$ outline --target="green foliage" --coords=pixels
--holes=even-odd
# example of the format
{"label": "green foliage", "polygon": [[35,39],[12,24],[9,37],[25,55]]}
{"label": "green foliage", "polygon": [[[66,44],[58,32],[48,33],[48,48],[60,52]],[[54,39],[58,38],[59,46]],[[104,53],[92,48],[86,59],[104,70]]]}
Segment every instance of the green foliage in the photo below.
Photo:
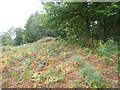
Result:
{"label": "green foliage", "polygon": [[2,51],[6,52],[10,50],[11,50],[10,46],[2,46],[1,50],[2,48]]}
{"label": "green foliage", "polygon": [[[65,48],[68,44],[76,44],[76,43],[83,47],[88,47],[82,51],[86,51],[82,53],[89,53],[87,54],[89,55],[85,54],[85,59],[89,59],[91,51],[93,50],[89,50],[90,47],[94,48],[98,47],[96,50],[99,55],[105,57],[105,58],[107,62],[112,62],[113,58],[117,56],[118,52],[118,48],[116,43],[113,39],[107,40],[112,36],[114,39],[119,40],[120,26],[119,28],[120,16],[120,4],[118,3],[113,2],[105,3],[99,3],[99,4],[96,2],[92,3],[88,2],[81,2],[83,3],[77,2],[48,2],[44,4],[44,8],[47,12],[41,15],[38,11],[30,16],[27,21],[23,30],[21,27],[15,28],[11,27],[9,31],[4,33],[0,36],[2,45],[6,46],[9,45],[19,45],[24,44],[26,45],[21,46],[16,48],[11,52],[15,53],[17,53],[10,58],[11,59],[5,58],[5,60],[9,60],[9,63],[20,62],[20,63],[23,67],[23,71],[22,71],[19,79],[20,81],[29,80],[33,75],[34,77],[32,70],[28,67],[31,65],[32,60],[36,59],[37,60],[41,60],[38,65],[37,67],[36,65],[36,61],[32,64],[33,65],[35,70],[41,70],[45,65],[54,64],[56,65],[57,60],[60,63],[68,58],[67,55],[69,56],[76,53],[76,52],[72,51],[72,50],[68,53],[65,52]],[[86,83],[95,88],[100,88],[107,87],[106,82],[104,81],[102,76],[100,72],[94,70],[94,65],[87,64],[88,62],[84,60],[83,56],[77,55],[72,59],[76,67],[80,66],[80,74],[82,74],[83,78],[84,79]],[[36,78],[34,78],[47,86],[53,85],[54,83],[64,81],[65,77],[65,73],[64,71],[60,71],[54,70],[50,65],[50,69],[45,69],[45,73],[43,74],[38,73],[37,75],[35,71]],[[78,82],[77,81],[73,81],[72,83],[72,87],[75,88],[79,86]],[[64,41],[61,39],[61,42],[54,42],[58,39],[62,38],[68,43],[63,44]],[[1,50],[8,52],[10,49],[6,47]],[[59,55],[63,57],[58,59],[62,61],[59,61],[56,59]],[[22,51],[23,56],[16,52]],[[105,42],[99,42],[99,46],[98,43],[99,39]],[[15,76],[16,76],[16,72],[11,74]],[[50,37],[57,37],[57,39],[53,38]],[[31,43],[29,45],[25,44],[26,43]],[[21,49],[21,47],[25,47],[26,48]],[[45,38],[43,37],[48,37],[49,35],[49,38]],[[44,40],[40,40],[42,38],[44,38]],[[53,57],[55,57],[56,58],[54,60]],[[36,43],[35,45],[32,42]],[[15,36],[14,40],[13,36]],[[34,41],[38,41],[36,40],[40,41],[36,42]],[[119,67],[117,64],[117,68]],[[119,73],[119,71],[116,72]],[[37,53],[39,54],[34,54]]]}
{"label": "green foliage", "polygon": [[18,80],[21,81],[23,81],[28,80],[32,77],[33,73],[28,67],[24,67],[24,71],[23,72],[20,76]]}
{"label": "green foliage", "polygon": [[27,21],[26,25],[25,26],[25,27],[24,36],[25,34],[24,38],[25,40],[23,41],[30,43],[38,40],[43,37],[44,37],[45,33],[44,27],[41,25],[41,20],[42,22],[43,15],[36,12],[36,13],[31,15]]}
{"label": "green foliage", "polygon": [[45,65],[42,63],[40,63],[37,68],[39,70]]}
{"label": "green foliage", "polygon": [[106,43],[99,42],[99,47],[97,49],[98,54],[105,57],[107,60],[107,62],[110,62],[114,56],[116,56],[118,53],[118,48],[117,44],[113,39],[109,39]]}
{"label": "green foliage", "polygon": [[23,34],[24,30],[20,27],[16,28],[13,28],[13,33],[15,33],[14,45],[20,45],[24,43],[25,43],[24,40],[24,32]]}
{"label": "green foliage", "polygon": [[4,32],[0,37],[1,37],[1,42],[2,46],[13,45],[12,36],[11,38],[11,34],[8,30],[8,32]]}
{"label": "green foliage", "polygon": [[[55,86],[59,84],[61,85],[65,85],[69,87],[76,88],[81,87],[79,86],[85,87],[102,88],[108,87],[106,84],[105,80],[111,80],[111,77],[110,79],[108,78],[104,80],[103,79],[102,73],[98,71],[96,71],[96,69],[95,65],[100,64],[97,61],[94,66],[94,64],[91,64],[90,62],[92,57],[94,59],[90,53],[89,48],[87,48],[84,50],[83,51],[84,48],[81,48],[73,49],[77,47],[75,46],[67,47],[68,44],[58,37],[57,39],[55,38],[47,37],[36,42],[19,46],[10,47],[6,46],[4,46],[4,50],[5,49],[3,53],[4,58],[2,59],[8,61],[6,65],[9,70],[11,77],[9,77],[10,79],[14,78],[14,80],[20,80],[17,82],[21,81],[22,85],[27,82],[28,84],[30,80],[30,84],[33,83],[32,85],[38,87],[45,87],[43,86],[50,87],[57,87]],[[103,70],[105,74],[107,73],[106,69],[100,68],[102,66],[104,66],[105,65],[100,65],[100,67],[98,67],[97,66],[97,70],[99,69],[100,71]],[[78,68],[79,70],[80,68],[80,75],[78,74],[79,72]],[[119,73],[119,71],[115,71],[118,73]],[[95,57],[95,61],[96,61],[96,58]],[[114,68],[113,66],[112,70]],[[94,60],[92,60],[93,61],[94,63]],[[118,65],[117,68],[119,67]],[[64,83],[67,82],[69,83]]]}
{"label": "green foliage", "polygon": [[45,37],[58,37],[59,36],[64,37],[65,36],[65,32],[61,29],[53,29],[55,30],[48,29],[44,26],[46,25],[42,25],[44,24],[44,20],[46,20],[45,14],[40,14],[36,12],[36,13],[31,15],[27,21],[26,26],[25,24],[24,37],[24,41],[30,43],[38,40]]}
{"label": "green foliage", "polygon": [[[82,46],[95,47],[96,49],[97,44],[96,40],[97,41],[101,40],[106,41],[112,36],[113,37],[117,40],[119,40],[119,36],[118,33],[120,33],[119,30],[119,12],[120,7],[119,3],[110,2],[108,3],[102,3],[98,4],[97,2],[92,3],[86,2],[81,3],[79,2],[55,2],[45,2],[44,7],[44,8],[46,11],[46,13],[42,13],[37,12],[31,15],[28,19],[25,25],[25,29],[24,30],[21,28],[15,28],[18,29],[14,32],[16,36],[13,42],[14,42],[15,45],[20,45],[26,43],[30,43],[38,40],[44,37],[48,37],[46,36],[53,37],[57,37],[59,36],[63,38],[69,43],[77,43]],[[2,41],[6,46],[6,43],[11,44],[11,38],[7,39],[3,38],[6,39]],[[89,42],[89,39],[94,39],[94,41],[93,42]]]}
{"label": "green foliage", "polygon": [[[79,41],[81,42],[81,37],[83,38],[87,38],[85,37],[96,39],[98,42],[98,40],[102,40],[106,41],[110,36],[113,36],[115,38],[119,36],[117,33],[118,33],[119,28],[117,22],[119,22],[118,19],[118,12],[117,12],[120,8],[118,3],[101,3],[99,4],[95,2],[93,3],[81,3],[71,2],[73,3],[69,2],[63,3],[47,2],[49,3],[45,3],[44,7],[47,12],[46,19],[45,18],[46,23],[42,25],[46,25],[47,23],[47,27],[51,29],[56,28],[63,28],[66,32],[66,40],[67,38],[68,42],[75,43]],[[83,46],[90,43],[87,42],[85,44],[84,41],[80,44],[83,44]],[[96,47],[96,44],[93,43],[92,46]],[[115,23],[117,24],[112,24]]]}
{"label": "green foliage", "polygon": [[22,63],[24,67],[28,67],[30,64],[32,59],[27,58],[24,62],[23,60],[23,63]]}
{"label": "green foliage", "polygon": [[58,81],[63,82],[64,81],[65,73],[64,71],[58,73],[53,69],[49,70],[51,71],[47,71],[45,75],[43,75],[44,80],[46,77],[45,83],[46,85],[53,84]]}
{"label": "green foliage", "polygon": [[120,77],[120,59],[119,57],[117,63],[115,67],[116,67],[116,72]]}
{"label": "green foliage", "polygon": [[82,56],[74,56],[74,60],[73,63],[76,64],[82,64],[80,65],[84,64],[84,61]]}
{"label": "green foliage", "polygon": [[40,80],[38,81],[42,82],[44,81],[44,76],[40,74],[38,74],[36,78],[38,79],[36,80]]}
{"label": "green foliage", "polygon": [[79,88],[80,85],[79,84],[76,80],[73,80],[72,83],[71,87],[74,88]]}
{"label": "green foliage", "polygon": [[101,74],[99,71],[96,71],[94,70],[92,65],[88,64],[87,63],[84,67],[80,68],[80,74],[82,74],[86,83],[90,85],[94,88],[106,88],[106,86],[107,88],[106,83]]}

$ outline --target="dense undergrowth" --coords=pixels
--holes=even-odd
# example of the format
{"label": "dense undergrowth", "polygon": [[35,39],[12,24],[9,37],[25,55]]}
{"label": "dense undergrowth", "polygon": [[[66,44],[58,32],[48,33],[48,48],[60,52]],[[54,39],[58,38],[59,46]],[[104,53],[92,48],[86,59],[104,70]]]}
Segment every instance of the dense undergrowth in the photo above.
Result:
{"label": "dense undergrowth", "polygon": [[[55,88],[53,87],[68,88],[79,88],[77,87],[86,88],[97,88],[118,87],[118,80],[116,72],[116,66],[117,47],[113,40],[110,40],[104,44],[100,42],[100,44],[96,50],[95,49],[94,53],[90,51],[89,48],[81,48],[76,45],[69,45],[61,39],[57,38],[51,38],[47,37],[40,40],[36,42],[19,46],[13,46],[15,47],[8,46],[2,47],[2,57],[0,61],[2,62],[2,66],[0,66],[0,70],[2,74],[2,85],[3,87],[16,88],[24,88],[22,87],[30,88],[34,87],[38,88],[43,87],[50,87]],[[98,53],[96,55],[95,52],[96,52]]]}

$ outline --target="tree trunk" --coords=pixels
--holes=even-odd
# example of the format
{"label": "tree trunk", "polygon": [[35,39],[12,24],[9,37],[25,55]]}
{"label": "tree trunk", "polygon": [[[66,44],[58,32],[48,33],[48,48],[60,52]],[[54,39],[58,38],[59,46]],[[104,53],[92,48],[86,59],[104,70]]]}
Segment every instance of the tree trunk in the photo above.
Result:
{"label": "tree trunk", "polygon": [[104,39],[104,42],[106,42],[108,37],[107,33],[108,34],[107,26],[107,22],[106,21],[108,20],[104,19],[103,25],[104,33],[104,37],[103,35]]}
{"label": "tree trunk", "polygon": [[89,18],[90,17],[86,16],[86,27],[88,35],[90,34],[90,25]]}

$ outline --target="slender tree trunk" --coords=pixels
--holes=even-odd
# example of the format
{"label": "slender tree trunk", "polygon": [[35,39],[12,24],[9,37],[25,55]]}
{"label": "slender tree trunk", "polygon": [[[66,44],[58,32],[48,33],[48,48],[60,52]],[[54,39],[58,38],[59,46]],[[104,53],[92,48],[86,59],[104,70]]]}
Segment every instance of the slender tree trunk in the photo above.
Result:
{"label": "slender tree trunk", "polygon": [[104,31],[104,37],[103,35],[104,39],[104,42],[108,41],[107,40],[108,34],[107,36],[108,32],[107,27],[107,22],[106,21],[108,20],[104,19],[104,23],[103,27]]}
{"label": "slender tree trunk", "polygon": [[89,18],[90,17],[86,16],[86,27],[88,35],[90,34],[90,23]]}
{"label": "slender tree trunk", "polygon": [[87,34],[90,35],[90,20],[89,13],[90,15],[89,9],[89,5],[87,1],[85,4],[86,10],[87,8],[85,18],[86,28]]}

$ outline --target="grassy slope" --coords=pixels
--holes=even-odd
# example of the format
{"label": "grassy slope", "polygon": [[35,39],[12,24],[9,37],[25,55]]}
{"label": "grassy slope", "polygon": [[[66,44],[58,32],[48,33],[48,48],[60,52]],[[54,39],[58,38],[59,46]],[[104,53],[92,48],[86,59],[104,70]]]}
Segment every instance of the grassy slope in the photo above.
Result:
{"label": "grassy slope", "polygon": [[0,61],[2,61],[2,66],[0,66],[0,70],[2,74],[2,83],[3,87],[20,87],[20,88],[24,87],[28,88],[37,87],[57,87],[72,88],[81,87],[85,88],[90,87],[117,87],[117,83],[118,81],[117,77],[115,73],[115,64],[113,63],[106,65],[103,59],[97,55],[89,52],[84,48],[79,48],[75,45],[69,46],[60,40],[57,40],[53,38],[45,38],[33,43],[20,46],[8,47],[4,47],[2,53],[2,57]]}

